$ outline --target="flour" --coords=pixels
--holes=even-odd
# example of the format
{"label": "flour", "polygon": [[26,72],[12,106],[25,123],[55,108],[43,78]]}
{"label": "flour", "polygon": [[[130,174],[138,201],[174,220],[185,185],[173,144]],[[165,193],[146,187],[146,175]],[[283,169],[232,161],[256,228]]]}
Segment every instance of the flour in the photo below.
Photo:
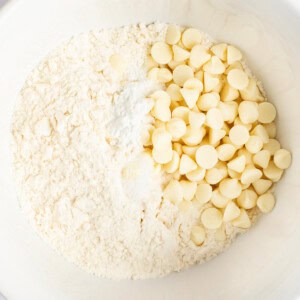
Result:
{"label": "flour", "polygon": [[147,130],[147,115],[152,107],[152,101],[149,99],[144,99],[146,95],[155,90],[158,85],[151,81],[145,80],[137,83],[135,82],[128,84],[114,99],[112,108],[110,114],[110,119],[107,123],[106,129],[109,136],[110,136],[110,145],[117,145],[127,151],[134,147],[140,149],[142,148],[141,134]]}
{"label": "flour", "polygon": [[[206,207],[196,208],[186,213],[179,212],[177,207],[162,200],[162,189],[163,175],[154,168],[153,162],[143,150],[141,137],[149,122],[147,115],[152,103],[145,96],[157,88],[155,83],[146,79],[146,71],[143,66],[149,45],[164,38],[167,25],[163,24],[146,25],[141,24],[112,30],[94,31],[74,37],[53,52],[34,69],[23,87],[13,120],[14,152],[14,166],[16,171],[20,205],[37,231],[51,246],[69,260],[94,274],[111,278],[141,278],[161,276],[173,271],[179,271],[197,262],[201,263],[215,256],[226,248],[240,230],[228,226],[216,231],[210,230],[202,247],[196,247],[190,240],[190,229],[198,220],[199,212]],[[121,54],[127,62],[127,68],[122,75],[115,72],[109,64],[109,57],[116,53]]]}

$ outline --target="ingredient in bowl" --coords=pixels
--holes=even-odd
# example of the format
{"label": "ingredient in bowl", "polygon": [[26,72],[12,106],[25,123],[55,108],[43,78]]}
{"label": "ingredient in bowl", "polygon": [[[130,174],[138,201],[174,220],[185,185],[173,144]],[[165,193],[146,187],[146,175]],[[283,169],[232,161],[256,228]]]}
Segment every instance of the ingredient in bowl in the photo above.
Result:
{"label": "ingredient in bowl", "polygon": [[[168,119],[166,123],[159,123],[159,129],[154,129],[151,142],[144,146],[151,151],[153,160],[173,176],[165,189],[164,200],[172,202],[180,208],[183,201],[191,201],[205,207],[199,211],[199,220],[191,230],[191,239],[199,248],[205,242],[206,230],[218,229],[224,224],[230,223],[233,227],[248,228],[252,225],[248,215],[256,207],[265,214],[274,208],[275,199],[270,190],[272,182],[276,182],[281,178],[284,169],[291,165],[291,155],[289,151],[280,148],[280,144],[274,139],[276,132],[275,124],[276,110],[274,106],[265,100],[257,85],[255,78],[250,74],[242,61],[242,52],[234,46],[223,43],[205,47],[201,44],[201,33],[195,29],[185,29],[182,33],[182,43],[179,37],[179,28],[169,27],[164,47],[172,46],[174,60],[181,62],[173,69],[173,76],[163,88],[166,92],[163,97],[168,99],[163,111],[168,111]],[[151,51],[154,60],[159,64],[165,55],[163,50],[153,55],[153,44]],[[155,130],[160,130],[161,134],[168,137],[166,148],[165,139],[155,140]],[[189,198],[182,196],[188,183],[192,184],[189,188]],[[155,153],[159,147],[160,156],[164,156],[166,162],[162,163]],[[171,152],[175,145],[183,149],[183,153]],[[153,109],[150,114],[154,119],[155,128],[157,115]],[[161,100],[150,95],[155,101],[154,107]],[[225,163],[221,170],[217,165],[224,161]],[[172,54],[167,58],[170,63]],[[184,181],[185,185],[180,184]]]}
{"label": "ingredient in bowl", "polygon": [[111,278],[142,278],[155,277],[182,270],[196,263],[203,263],[225,250],[239,233],[245,232],[255,221],[260,212],[267,213],[273,209],[275,201],[272,191],[273,182],[277,182],[291,162],[291,154],[276,141],[275,108],[268,102],[242,59],[242,52],[235,47],[224,43],[213,44],[208,36],[196,29],[156,23],[147,26],[142,24],[113,29],[94,31],[71,38],[41,61],[28,77],[20,93],[20,98],[14,114],[12,128],[13,138],[14,166],[21,208],[40,235],[58,252],[90,273]]}

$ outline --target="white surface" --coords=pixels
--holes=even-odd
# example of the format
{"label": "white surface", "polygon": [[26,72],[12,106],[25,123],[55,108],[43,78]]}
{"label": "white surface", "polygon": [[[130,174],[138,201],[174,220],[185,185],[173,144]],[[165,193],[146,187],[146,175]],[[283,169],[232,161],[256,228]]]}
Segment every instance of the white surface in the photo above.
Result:
{"label": "white surface", "polygon": [[[214,0],[152,0],[105,1],[97,0],[55,0],[49,1],[28,0],[11,2],[0,13],[0,128],[1,145],[0,150],[1,165],[0,170],[0,290],[9,300],[20,299],[64,299],[211,299],[296,299],[300,294],[299,280],[300,276],[300,241],[298,232],[300,224],[300,184],[299,180],[300,168],[300,57],[300,19],[295,0],[291,2],[275,0],[258,1]],[[270,100],[276,104],[279,112],[279,138],[284,146],[293,151],[293,164],[277,187],[277,204],[274,211],[260,220],[258,224],[247,234],[239,238],[226,252],[207,264],[157,280],[114,282],[89,275],[67,262],[48,247],[32,230],[19,210],[12,181],[9,154],[9,129],[11,116],[17,93],[30,69],[52,48],[71,35],[94,28],[117,26],[141,21],[148,22],[156,20],[196,26],[207,32],[217,39],[228,41],[240,46],[247,56],[249,64],[258,78],[262,79]]]}

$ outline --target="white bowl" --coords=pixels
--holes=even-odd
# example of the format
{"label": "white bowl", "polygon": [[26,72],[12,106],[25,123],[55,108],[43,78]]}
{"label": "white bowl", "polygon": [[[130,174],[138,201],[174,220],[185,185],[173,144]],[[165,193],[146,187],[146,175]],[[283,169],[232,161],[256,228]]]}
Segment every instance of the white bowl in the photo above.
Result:
{"label": "white bowl", "polygon": [[[29,0],[25,1],[13,1],[0,12],[0,170],[0,290],[9,299],[73,299],[236,299],[295,299],[300,296],[300,237],[298,232],[300,225],[300,162],[300,7],[295,1],[264,0],[241,1],[235,0],[126,0],[75,0],[71,1],[63,0],[40,1]],[[208,263],[161,279],[138,281],[112,281],[92,276],[74,266],[55,253],[35,234],[18,208],[10,167],[9,136],[11,115],[18,91],[31,68],[51,49],[73,34],[98,28],[116,26],[140,22],[151,22],[156,20],[198,27],[220,41],[225,41],[238,45],[245,53],[250,67],[263,82],[269,98],[278,107],[278,134],[283,146],[291,150],[293,154],[293,164],[276,188],[277,204],[272,213],[263,217],[248,233],[240,237],[227,251]]]}

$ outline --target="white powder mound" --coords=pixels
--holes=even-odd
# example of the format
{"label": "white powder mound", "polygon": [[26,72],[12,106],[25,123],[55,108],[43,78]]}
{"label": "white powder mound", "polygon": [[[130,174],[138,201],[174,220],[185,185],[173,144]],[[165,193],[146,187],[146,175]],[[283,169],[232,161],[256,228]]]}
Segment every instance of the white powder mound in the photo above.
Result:
{"label": "white powder mound", "polygon": [[[153,42],[163,40],[168,25],[158,23],[147,26],[143,24],[108,30],[94,31],[74,37],[53,52],[35,68],[27,80],[20,94],[20,99],[13,118],[14,158],[20,202],[22,208],[37,231],[50,245],[65,257],[89,272],[110,278],[143,278],[160,276],[183,269],[198,262],[202,263],[222,252],[241,230],[228,226],[217,231],[209,230],[205,243],[199,248],[190,241],[190,229],[197,221],[200,211],[210,205],[183,213],[170,203],[162,202],[162,174],[155,170],[151,159],[143,151],[141,136],[147,125],[150,105],[146,95],[157,88],[155,83],[146,79],[146,71],[143,66],[146,53]],[[121,54],[128,64],[122,76],[114,71],[108,62],[111,54]]]}

